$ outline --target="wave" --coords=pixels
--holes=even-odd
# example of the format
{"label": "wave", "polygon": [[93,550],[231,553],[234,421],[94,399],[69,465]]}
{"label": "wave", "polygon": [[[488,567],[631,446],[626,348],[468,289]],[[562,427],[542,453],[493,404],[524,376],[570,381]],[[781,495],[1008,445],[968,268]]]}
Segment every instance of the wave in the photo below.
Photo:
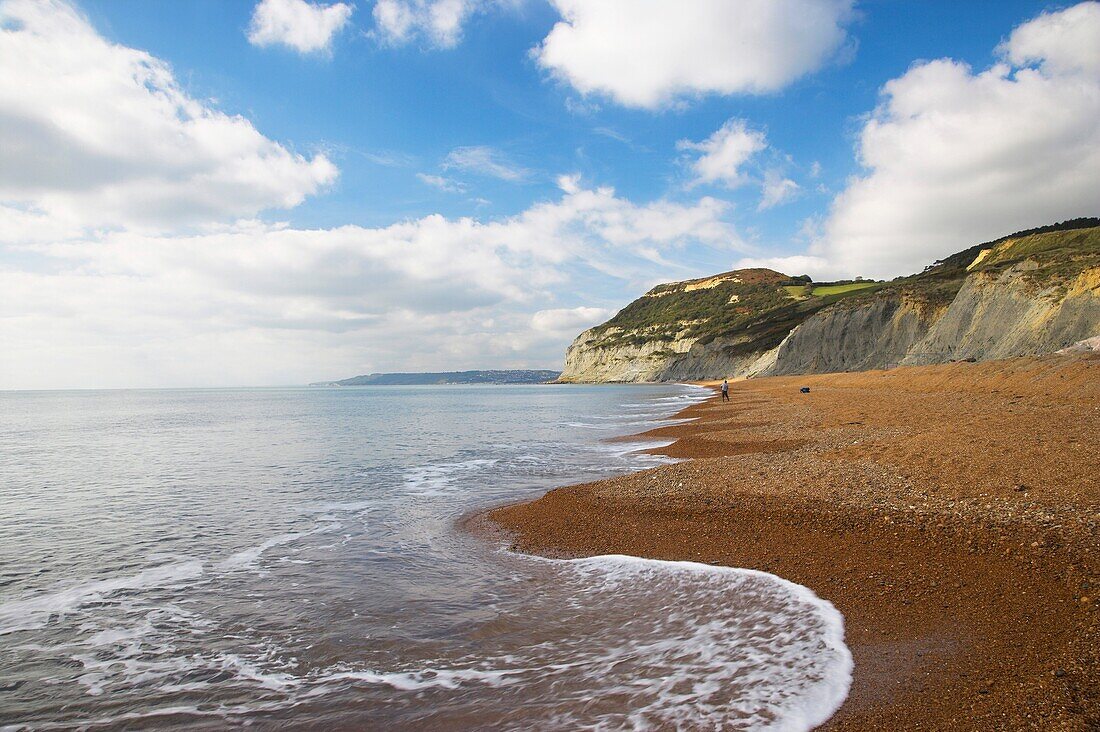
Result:
{"label": "wave", "polygon": [[121,593],[136,593],[155,588],[170,588],[190,582],[204,575],[208,569],[235,571],[255,568],[263,554],[272,548],[293,542],[305,537],[331,530],[333,524],[326,524],[310,531],[292,532],[272,537],[255,546],[236,552],[220,562],[209,566],[199,559],[191,558],[147,568],[130,575],[83,582],[40,592],[24,598],[0,603],[0,635],[42,628],[53,618],[60,618],[88,605],[105,601]]}
{"label": "wave", "polygon": [[19,600],[10,601],[0,604],[0,635],[44,627],[52,616],[62,616],[90,603],[100,601],[120,591],[134,591],[152,587],[167,587],[191,580],[203,574],[203,563],[197,559],[149,568],[132,575],[102,580],[86,582]]}
{"label": "wave", "polygon": [[457,479],[470,473],[498,464],[500,458],[477,458],[461,461],[451,462],[435,465],[428,465],[410,469],[406,474],[404,483],[407,490],[412,494],[424,496],[444,495]]}
{"label": "wave", "polygon": [[656,726],[784,730],[809,730],[827,721],[845,700],[852,682],[853,658],[844,641],[844,618],[831,603],[816,596],[810,589],[766,572],[686,562],[655,560],[622,555],[605,555],[582,559],[545,561],[562,562],[592,585],[587,594],[614,596],[618,604],[644,606],[655,597],[681,598],[658,606],[652,636],[609,650],[604,665],[610,673],[623,661],[639,668],[600,693],[632,696],[629,713],[603,715],[590,726],[624,726],[642,730]]}
{"label": "wave", "polygon": [[661,561],[621,555],[607,555],[575,560],[529,559],[558,573],[546,597],[530,599],[544,625],[541,642],[502,648],[476,659],[439,661],[411,670],[332,669],[299,679],[297,701],[338,693],[349,685],[382,695],[396,708],[413,708],[440,693],[448,704],[435,710],[435,722],[446,721],[449,710],[475,709],[489,727],[500,710],[523,708],[525,728],[623,729],[686,728],[799,731],[812,729],[832,716],[847,696],[852,676],[853,660],[844,640],[844,623],[839,611],[809,589],[765,572],[685,562]]}
{"label": "wave", "polygon": [[[612,555],[573,560],[555,560],[507,555],[527,568],[511,576],[525,584],[499,595],[478,595],[479,608],[496,619],[475,629],[477,643],[433,646],[428,658],[357,656],[299,664],[298,657],[315,643],[302,627],[294,638],[246,627],[233,628],[243,642],[224,644],[230,630],[191,590],[216,596],[223,582],[247,581],[244,574],[301,549],[334,549],[352,537],[337,530],[377,512],[384,517],[389,496],[378,491],[376,499],[309,503],[300,508],[301,530],[276,534],[250,547],[203,557],[145,557],[153,566],[129,576],[81,583],[0,604],[0,634],[41,627],[58,615],[79,611],[74,632],[56,635],[42,656],[66,657],[84,667],[71,676],[88,696],[142,694],[152,704],[109,718],[111,706],[66,707],[83,720],[49,721],[41,727],[120,724],[162,716],[221,718],[234,725],[280,709],[309,720],[309,704],[347,709],[348,720],[380,728],[414,729],[474,718],[498,727],[600,729],[705,728],[761,730],[806,730],[827,720],[847,697],[853,664],[844,640],[843,616],[808,589],[764,572]],[[439,461],[386,474],[413,499],[411,513],[418,522],[444,503],[433,496],[456,496],[456,489],[549,474],[562,458],[533,452],[527,443],[499,445],[498,456],[467,459],[477,452],[460,452],[452,462]],[[647,413],[610,415],[611,425],[584,420],[591,427],[685,422],[664,415],[711,396],[709,390],[644,403]],[[664,445],[670,441],[638,440],[584,447],[605,457],[579,460],[572,470],[606,472],[622,466],[606,457]],[[662,456],[632,455],[633,468],[673,461]],[[364,619],[355,627],[385,640],[387,632]],[[319,542],[303,540],[329,531]],[[161,592],[186,587],[186,594]]]}
{"label": "wave", "polygon": [[[540,591],[498,611],[540,619],[535,637],[494,636],[476,657],[435,659],[414,667],[383,669],[339,665],[305,670],[285,661],[286,650],[272,647],[254,654],[200,652],[180,655],[158,629],[175,610],[163,609],[129,629],[109,628],[85,638],[86,652],[72,656],[84,666],[80,681],[93,697],[133,684],[154,684],[161,694],[208,694],[228,686],[253,696],[254,702],[221,711],[237,719],[261,712],[293,708],[353,689],[373,700],[406,721],[393,728],[416,728],[421,710],[431,710],[437,723],[472,709],[491,727],[495,716],[522,707],[525,728],[623,729],[698,728],[795,731],[811,729],[830,718],[847,696],[853,667],[840,612],[807,588],[761,571],[606,554],[585,559],[559,560],[521,556],[540,580]],[[191,576],[192,572],[143,573],[123,581],[84,587],[84,596],[155,583]],[[110,720],[116,722],[167,713],[183,716],[206,714],[192,707],[170,703],[166,707]]]}
{"label": "wave", "polygon": [[698,418],[661,418],[637,419],[635,414],[628,420],[622,420],[604,423],[584,422],[564,422],[565,426],[588,429],[602,429],[606,430],[628,428],[652,428],[685,424],[694,421]]}
{"label": "wave", "polygon": [[263,554],[272,548],[290,543],[306,537],[330,530],[330,525],[325,525],[309,531],[291,532],[272,537],[255,546],[247,548],[232,555],[218,564],[218,569],[229,571],[254,568]]}

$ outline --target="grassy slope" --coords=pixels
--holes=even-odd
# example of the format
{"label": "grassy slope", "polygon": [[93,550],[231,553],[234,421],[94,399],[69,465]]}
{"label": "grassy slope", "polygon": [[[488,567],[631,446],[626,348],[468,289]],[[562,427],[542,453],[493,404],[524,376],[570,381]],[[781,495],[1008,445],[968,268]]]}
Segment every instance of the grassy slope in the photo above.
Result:
{"label": "grassy slope", "polygon": [[659,286],[621,310],[616,316],[596,329],[597,334],[606,333],[600,344],[610,347],[673,339],[677,336],[698,338],[703,344],[720,336],[740,334],[746,341],[747,350],[768,349],[778,344],[792,328],[818,310],[854,292],[883,285],[875,282],[840,283],[831,285],[811,285],[770,270],[741,270],[720,275],[711,279],[730,278],[712,287],[688,290],[680,283]]}
{"label": "grassy slope", "polygon": [[[937,262],[921,273],[892,281],[877,291],[862,292],[847,300],[848,305],[856,306],[875,296],[905,296],[911,300],[931,305],[946,305],[953,299],[969,274],[980,272],[998,274],[1027,260],[1038,266],[1024,273],[1024,279],[1038,289],[1062,287],[1086,269],[1100,266],[1100,227],[1016,235],[977,245]],[[990,250],[975,266],[974,263],[985,250]]]}
{"label": "grassy slope", "polygon": [[[975,246],[937,262],[918,274],[885,282],[866,281],[813,284],[767,269],[740,270],[701,280],[660,285],[622,309],[615,317],[594,329],[601,346],[612,347],[673,339],[678,336],[698,338],[704,344],[720,337],[736,337],[740,344],[729,349],[731,353],[767,350],[777,345],[794,327],[823,308],[841,302],[852,308],[882,297],[902,297],[930,306],[944,306],[954,298],[968,274],[979,271],[996,273],[1028,259],[1038,266],[1024,275],[1038,287],[1059,287],[1086,269],[1100,265],[1100,220],[1080,220],[1021,233]],[[970,272],[968,268],[984,249],[991,250]],[[1091,228],[1057,229],[1090,224]]]}
{"label": "grassy slope", "polygon": [[862,281],[850,283],[813,287],[811,294],[820,297],[831,295],[845,294],[872,287],[882,286],[880,284],[872,281]]}

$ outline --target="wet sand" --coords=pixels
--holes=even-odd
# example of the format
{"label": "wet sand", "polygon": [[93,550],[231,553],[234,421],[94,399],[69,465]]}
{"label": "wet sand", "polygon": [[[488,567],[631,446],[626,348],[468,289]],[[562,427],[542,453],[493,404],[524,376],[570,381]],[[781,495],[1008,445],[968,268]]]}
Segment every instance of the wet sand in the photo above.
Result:
{"label": "wet sand", "polygon": [[847,639],[856,663],[851,695],[825,730],[989,730],[993,729],[1100,730],[1100,356],[1057,356],[976,364],[962,363],[861,373],[769,378],[731,383],[729,404],[716,397],[680,413],[696,421],[643,433],[647,437],[677,440],[659,452],[689,460],[623,477],[557,489],[532,502],[498,508],[477,524],[499,527],[519,551],[560,557],[620,553],[663,559],[688,560],[764,570],[809,587],[845,614]]}

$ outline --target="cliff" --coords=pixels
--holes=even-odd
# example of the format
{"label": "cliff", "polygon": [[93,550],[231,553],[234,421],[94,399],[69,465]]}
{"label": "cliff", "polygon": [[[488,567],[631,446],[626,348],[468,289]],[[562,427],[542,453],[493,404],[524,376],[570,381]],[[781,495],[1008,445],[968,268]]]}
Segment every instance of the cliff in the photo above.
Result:
{"label": "cliff", "polygon": [[581,334],[568,349],[561,381],[675,381],[744,376],[851,371],[968,359],[980,360],[1049,353],[1100,335],[1100,223],[1092,218],[1021,233],[976,246],[928,266],[919,274],[886,282],[854,281],[822,284],[764,269],[741,270],[701,279],[657,286],[606,322]]}

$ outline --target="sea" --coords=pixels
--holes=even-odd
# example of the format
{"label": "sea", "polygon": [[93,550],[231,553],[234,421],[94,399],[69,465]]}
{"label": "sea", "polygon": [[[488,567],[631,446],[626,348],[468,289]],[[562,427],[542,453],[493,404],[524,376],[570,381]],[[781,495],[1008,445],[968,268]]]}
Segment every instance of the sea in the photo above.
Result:
{"label": "sea", "polygon": [[705,389],[680,385],[528,385],[0,392],[0,730],[103,729],[617,730],[686,729],[808,730],[828,719],[847,696],[852,668],[840,613],[810,590],[764,572],[618,556],[555,560],[520,555],[463,529],[459,519],[479,509],[538,496],[552,487],[656,467],[669,459],[637,451],[660,443],[607,441],[675,421],[679,409],[711,396]]}

